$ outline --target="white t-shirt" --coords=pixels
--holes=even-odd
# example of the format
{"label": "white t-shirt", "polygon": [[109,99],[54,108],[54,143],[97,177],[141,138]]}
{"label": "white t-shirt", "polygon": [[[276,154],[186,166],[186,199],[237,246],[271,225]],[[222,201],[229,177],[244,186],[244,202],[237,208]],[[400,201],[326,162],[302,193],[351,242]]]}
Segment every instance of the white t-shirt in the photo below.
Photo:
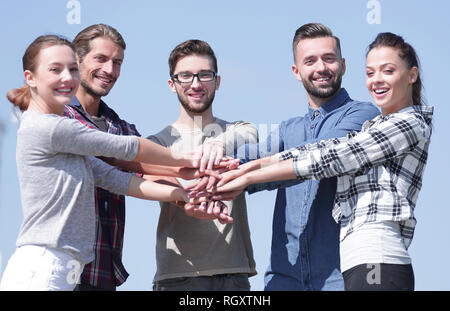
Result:
{"label": "white t-shirt", "polygon": [[364,226],[357,228],[341,242],[340,246],[341,268],[341,273],[353,267],[361,264],[372,263],[403,264],[410,264],[411,260],[405,244],[400,232],[400,228],[398,223],[393,221],[378,221],[380,222],[365,223]]}

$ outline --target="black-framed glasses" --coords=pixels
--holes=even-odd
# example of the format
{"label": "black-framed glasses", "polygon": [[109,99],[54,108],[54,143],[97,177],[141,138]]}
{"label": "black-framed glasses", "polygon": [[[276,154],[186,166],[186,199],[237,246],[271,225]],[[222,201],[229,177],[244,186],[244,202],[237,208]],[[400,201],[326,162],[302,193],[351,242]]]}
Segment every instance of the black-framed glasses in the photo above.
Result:
{"label": "black-framed glasses", "polygon": [[197,77],[200,82],[209,82],[215,80],[217,73],[212,71],[203,71],[196,74],[194,74],[190,72],[182,72],[171,76],[172,79],[180,83],[191,83],[193,82],[195,77]]}

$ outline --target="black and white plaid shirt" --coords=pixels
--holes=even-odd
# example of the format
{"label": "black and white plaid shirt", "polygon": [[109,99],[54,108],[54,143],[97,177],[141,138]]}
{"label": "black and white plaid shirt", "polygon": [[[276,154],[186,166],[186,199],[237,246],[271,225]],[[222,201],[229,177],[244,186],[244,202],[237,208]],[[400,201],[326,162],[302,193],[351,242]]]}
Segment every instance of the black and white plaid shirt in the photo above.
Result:
{"label": "black and white plaid shirt", "polygon": [[413,215],[418,193],[422,185],[422,177],[427,158],[430,139],[432,131],[431,122],[434,107],[420,106],[411,106],[384,117],[380,115],[371,120],[364,123],[361,132],[351,132],[345,137],[333,139],[299,147],[280,153],[280,161],[293,158],[295,174],[299,180],[320,179],[338,176],[337,189],[333,211],[333,217],[337,222],[341,221],[341,241],[356,229],[366,223],[376,221],[399,221],[401,233],[407,248],[410,244],[413,236],[416,221]]}

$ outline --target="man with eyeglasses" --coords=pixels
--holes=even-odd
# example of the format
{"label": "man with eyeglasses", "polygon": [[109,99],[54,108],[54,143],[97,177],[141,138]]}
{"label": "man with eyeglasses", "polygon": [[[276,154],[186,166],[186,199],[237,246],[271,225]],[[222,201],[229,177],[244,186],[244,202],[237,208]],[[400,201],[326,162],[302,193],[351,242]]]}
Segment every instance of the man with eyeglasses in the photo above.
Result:
{"label": "man with eyeglasses", "polygon": [[[183,210],[172,204],[161,202],[161,210],[157,232],[156,254],[157,270],[154,279],[154,290],[159,291],[175,290],[179,291],[194,290],[204,291],[219,290],[235,291],[250,290],[248,277],[256,274],[247,216],[245,195],[241,194],[233,200],[226,202],[229,213],[234,219],[233,224],[223,224],[216,220],[205,220],[190,218]],[[221,78],[217,73],[217,61],[213,51],[207,42],[196,40],[188,40],[175,47],[169,56],[170,78],[168,82],[171,91],[177,94],[180,105],[180,114],[177,120],[158,133],[147,138],[173,150],[184,152],[195,152],[201,157],[200,170],[211,168],[225,155],[234,156],[235,146],[257,142],[257,128],[248,122],[228,122],[213,116],[212,108],[215,92],[219,89]],[[178,178],[177,180],[184,188],[193,182]]]}

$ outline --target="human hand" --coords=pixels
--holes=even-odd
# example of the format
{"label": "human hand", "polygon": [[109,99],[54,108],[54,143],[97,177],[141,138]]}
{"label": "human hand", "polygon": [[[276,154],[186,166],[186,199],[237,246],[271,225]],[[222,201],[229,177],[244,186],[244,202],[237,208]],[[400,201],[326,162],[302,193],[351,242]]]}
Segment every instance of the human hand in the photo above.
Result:
{"label": "human hand", "polygon": [[211,176],[202,176],[204,177],[200,178],[192,184],[186,187],[185,190],[194,191],[200,191],[208,189],[206,188],[211,188],[216,182],[219,179]]}
{"label": "human hand", "polygon": [[206,168],[207,169],[212,169],[214,166],[219,164],[225,153],[225,143],[218,141],[210,141],[200,146],[194,153],[194,157],[197,161],[200,172],[204,172]]}
{"label": "human hand", "polygon": [[[239,159],[236,159],[229,157],[220,160],[220,162],[216,165],[215,165],[213,169],[206,169],[204,173],[199,172],[201,171],[196,172],[191,176],[186,177],[198,177],[196,176],[202,177],[192,184],[185,188],[185,190],[196,191],[207,190],[211,190],[216,183],[222,178],[221,174],[228,171],[228,170],[232,170],[236,169],[239,165]],[[190,169],[185,169],[186,172],[189,172]],[[192,178],[184,178],[187,179],[194,179]],[[186,174],[191,174],[190,172]]]}
{"label": "human hand", "polygon": [[[240,175],[238,175],[242,172],[238,172],[238,174],[231,174],[238,170],[234,170],[236,171],[231,171],[224,173],[228,175],[227,176],[223,176],[222,178],[213,190],[213,192],[218,194],[219,195],[222,193],[231,193],[240,192],[244,191],[249,184],[248,176],[246,174]],[[226,178],[225,182],[223,182],[225,178]]]}
{"label": "human hand", "polygon": [[221,192],[220,193],[218,192],[212,193],[212,195],[210,197],[211,200],[228,201],[231,201],[235,199],[236,199],[237,196],[243,192],[243,190],[235,190],[237,191]]}
{"label": "human hand", "polygon": [[234,222],[233,221],[233,219],[229,214],[228,206],[223,202],[221,201],[211,201],[208,207],[207,212],[208,214],[212,213],[216,216],[218,221],[222,224],[226,224]]}
{"label": "human hand", "polygon": [[216,186],[216,187],[220,187],[239,177],[244,175],[247,171],[245,164],[244,164],[232,170],[228,170],[224,172],[221,172],[221,177]]}
{"label": "human hand", "polygon": [[237,168],[238,166],[239,168],[240,159],[237,158],[237,159],[230,157],[225,157],[221,159],[218,164],[213,167],[218,168],[225,168],[228,170],[232,170]]}
{"label": "human hand", "polygon": [[218,181],[221,177],[221,173],[225,170],[214,169],[210,169],[212,170],[207,169],[203,172],[200,172],[200,170],[196,168],[190,168],[184,167],[179,169],[178,174],[179,172],[179,177],[186,180],[189,180],[201,178],[206,176],[206,177],[210,176],[216,178]]}
{"label": "human hand", "polygon": [[179,207],[184,209],[187,215],[198,219],[207,220],[212,220],[216,219],[222,224],[232,223],[233,219],[228,213],[228,207],[223,202],[219,201],[210,201],[208,202],[202,202],[198,204],[179,202],[177,204]]}

